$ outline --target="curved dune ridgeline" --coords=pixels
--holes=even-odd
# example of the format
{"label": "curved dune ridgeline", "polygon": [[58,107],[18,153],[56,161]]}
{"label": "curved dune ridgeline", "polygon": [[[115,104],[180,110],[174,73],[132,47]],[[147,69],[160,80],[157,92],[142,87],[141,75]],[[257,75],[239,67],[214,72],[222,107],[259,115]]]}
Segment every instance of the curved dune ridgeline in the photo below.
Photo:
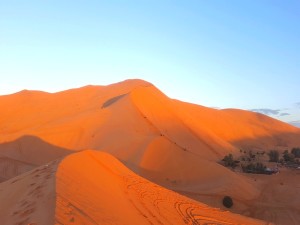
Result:
{"label": "curved dune ridgeline", "polygon": [[[284,193],[291,193],[298,189],[298,174],[288,175],[288,180],[282,175],[266,178],[262,175],[255,177],[235,172],[217,163],[228,153],[235,155],[242,149],[254,151],[276,149],[280,151],[300,146],[300,129],[261,114],[235,109],[218,110],[171,99],[150,83],[140,80],[129,80],[106,86],[90,86],[54,93],[26,90],[10,95],[0,96],[0,179],[1,183],[0,196],[4,203],[0,203],[4,211],[0,216],[0,221],[9,221],[3,224],[34,223],[43,224],[130,224],[135,220],[139,224],[204,224],[209,221],[216,224],[267,224],[219,210],[197,202],[201,201],[215,207],[224,209],[221,203],[222,196],[230,195],[234,201],[232,211],[241,214],[280,224],[300,224],[300,207],[286,200]],[[281,208],[272,208],[272,200],[266,188],[269,184],[274,186],[274,192]],[[11,191],[19,191],[28,190],[12,199],[4,196],[12,196]],[[43,213],[42,207],[50,210]],[[280,211],[285,212],[279,219]],[[179,194],[194,198],[192,200]],[[281,182],[288,184],[279,186]],[[21,180],[13,183],[14,179]],[[266,212],[267,207],[271,213]],[[96,153],[102,151],[107,153]]]}
{"label": "curved dune ridgeline", "polygon": [[253,224],[267,224],[260,221],[212,208],[154,184],[138,176],[128,169],[112,156],[106,153],[88,150],[70,155],[61,160],[54,161],[17,177],[0,185],[0,197],[2,201],[0,208],[0,216],[2,224],[80,224],[161,224]]}

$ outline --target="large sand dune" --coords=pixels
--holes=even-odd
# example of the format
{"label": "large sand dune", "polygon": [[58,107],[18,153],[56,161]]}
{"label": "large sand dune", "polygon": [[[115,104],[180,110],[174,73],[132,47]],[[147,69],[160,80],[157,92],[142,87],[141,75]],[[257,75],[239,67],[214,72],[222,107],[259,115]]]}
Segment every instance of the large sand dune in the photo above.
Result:
{"label": "large sand dune", "polygon": [[87,150],[50,163],[0,184],[0,196],[1,200],[0,211],[1,224],[5,225],[22,224],[86,224],[118,224],[122,225],[141,224],[265,224],[267,223],[209,207],[154,184],[136,175],[109,154],[101,152]]}
{"label": "large sand dune", "polygon": [[51,161],[75,152],[87,149],[104,150],[114,156],[136,173],[160,185],[198,199],[199,195],[212,196],[218,196],[218,202],[223,195],[230,195],[237,201],[250,201],[260,197],[262,190],[253,179],[234,172],[216,163],[228,153],[237,154],[241,149],[252,150],[283,149],[300,146],[300,129],[258,113],[232,109],[218,110],[170,99],[150,83],[140,80],[128,80],[116,84],[105,86],[88,86],[56,93],[50,93],[25,90],[12,95],[0,96],[0,170],[0,179],[4,181]]}
{"label": "large sand dune", "polygon": [[[106,86],[89,86],[51,94],[37,91],[22,91],[12,95],[0,96],[0,127],[0,154],[5,156],[35,164],[41,164],[45,162],[72,152],[89,148],[96,149],[103,148],[125,162],[138,167],[144,157],[145,152],[151,143],[161,136],[187,153],[197,155],[203,159],[216,161],[229,152],[237,152],[241,147],[250,148],[292,147],[300,145],[300,129],[260,114],[239,110],[217,110],[170,99],[151,84],[140,80],[128,80],[123,82]],[[33,154],[43,152],[40,157],[31,157]]]}

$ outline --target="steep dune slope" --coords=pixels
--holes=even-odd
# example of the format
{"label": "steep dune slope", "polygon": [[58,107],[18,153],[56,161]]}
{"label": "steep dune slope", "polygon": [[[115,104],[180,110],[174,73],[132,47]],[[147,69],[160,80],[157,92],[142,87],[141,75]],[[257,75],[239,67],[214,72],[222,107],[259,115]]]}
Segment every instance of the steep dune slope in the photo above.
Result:
{"label": "steep dune slope", "polygon": [[[58,206],[56,210],[56,219],[61,223],[67,222],[73,216],[76,218],[82,218],[82,223],[86,218],[86,214],[89,214],[89,221],[97,221],[101,224],[134,224],[155,224],[199,224],[212,222],[217,224],[244,223],[250,224],[255,223],[260,223],[259,221],[247,220],[242,217],[238,218],[227,212],[223,212],[210,208],[154,184],[134,174],[114,158],[108,154],[91,151],[87,151],[67,157],[60,165],[57,172],[57,191],[58,195],[57,200]],[[82,170],[82,164],[87,165]]]}
{"label": "steep dune slope", "polygon": [[186,152],[163,137],[158,137],[147,147],[140,165],[141,170],[140,174],[154,182],[160,184],[173,190],[196,193],[209,194],[229,195],[241,199],[251,199],[257,196],[259,192],[252,180],[248,179],[233,172],[214,162],[203,159],[199,156],[192,153]]}
{"label": "steep dune slope", "polygon": [[[104,148],[124,161],[130,161],[137,166],[147,145],[158,136],[162,136],[185,151],[190,152],[208,160],[218,160],[229,152],[236,152],[241,146],[267,148],[274,146],[290,147],[300,145],[300,130],[281,122],[259,114],[240,110],[216,110],[177,101],[170,99],[149,83],[139,80],[129,80],[108,86],[90,86],[51,94],[43,92],[29,91],[23,91],[9,96],[0,96],[0,107],[6,110],[0,111],[0,154],[19,160],[23,160],[27,152],[31,155],[35,152],[46,151],[44,160],[34,162],[26,159],[26,163],[43,164],[48,157],[52,160],[56,156],[62,156],[70,152],[90,148],[99,149]],[[43,143],[55,146],[56,153],[52,156],[53,152],[50,147],[42,149],[37,140],[31,146],[27,136],[38,139]],[[18,157],[22,151],[22,158]]]}
{"label": "steep dune slope", "polygon": [[173,105],[170,99],[153,86],[143,88],[139,88],[132,91],[131,96],[133,101],[142,114],[160,131],[161,135],[165,137],[175,144],[186,151],[191,152],[205,159],[215,160],[229,151],[233,151],[234,147],[224,143],[221,144],[218,139],[202,132],[200,135],[184,124],[181,117],[177,116],[176,109]]}
{"label": "steep dune slope", "polygon": [[153,86],[135,89],[131,94],[133,101],[142,114],[149,119],[156,128],[165,136],[184,149],[202,156],[207,159],[215,159],[229,152],[234,152],[242,148],[267,150],[271,148],[275,148],[282,149],[294,146],[300,146],[300,129],[261,114],[243,110],[233,109],[218,110],[188,103],[181,102],[177,100],[171,100]]}
{"label": "steep dune slope", "polygon": [[219,196],[217,200],[225,195],[230,195],[237,201],[250,201],[259,197],[261,191],[259,186],[253,180],[219,165],[217,161],[229,153],[238,153],[240,149],[268,150],[275,148],[280,150],[300,145],[300,129],[260,114],[239,110],[228,109],[224,110],[217,110],[170,99],[150,83],[139,80],[129,80],[106,86],[89,86],[51,94],[43,92],[31,91],[23,91],[12,95],[0,96],[0,117],[0,181],[4,181],[51,161],[78,151],[89,149],[99,150],[103,149],[121,161],[129,168],[138,174],[156,183],[198,199],[199,194],[214,196]]}
{"label": "steep dune slope", "polygon": [[267,224],[264,222],[218,210],[192,200],[156,185],[134,174],[112,156],[106,153],[88,150],[68,156],[60,161],[56,161],[38,168],[7,182],[0,184],[0,197],[6,204],[0,204],[0,219],[2,225],[23,224],[87,224],[186,224]]}
{"label": "steep dune slope", "polygon": [[300,133],[300,129],[261,114],[237,109],[230,109],[218,110],[175,100],[173,100],[171,104],[176,108],[175,113],[188,127],[197,133],[203,131],[217,137],[223,141],[239,148],[254,149],[268,149],[276,147],[279,149],[294,146],[300,146],[300,141],[299,137]]}
{"label": "steep dune slope", "polygon": [[[137,173],[166,186],[170,186],[174,189],[211,191],[218,189],[220,193],[233,193],[236,197],[250,198],[258,194],[256,188],[245,178],[237,175],[215,162],[230,152],[238,152],[241,147],[269,148],[280,145],[289,146],[300,146],[300,130],[281,122],[259,114],[238,110],[215,110],[170,99],[151,84],[140,80],[129,80],[108,86],[89,86],[51,94],[43,92],[29,91],[23,91],[9,96],[0,96],[0,107],[8,110],[0,111],[0,156],[5,161],[1,165],[8,171],[13,171],[13,173],[3,173],[2,180],[12,177],[44,163],[77,151],[85,149],[103,149],[118,158]],[[22,162],[17,169],[16,162]],[[227,180],[222,179],[226,176]]]}
{"label": "steep dune slope", "polygon": [[3,109],[0,113],[0,141],[3,142],[11,141],[21,137],[25,134],[36,136],[48,142],[64,148],[72,149],[79,149],[87,144],[89,140],[87,140],[91,133],[90,130],[93,131],[101,126],[102,122],[106,120],[107,113],[103,109],[115,103],[112,99],[130,92],[136,87],[151,85],[144,81],[134,80],[102,87],[98,86],[89,86],[51,94],[49,93],[33,91],[22,91],[12,95],[0,96],[0,106]]}
{"label": "steep dune slope", "polygon": [[[135,130],[131,130],[131,123],[139,119],[134,115],[135,110],[130,110],[133,107],[124,105],[122,117],[118,108],[114,111],[114,105],[123,100],[117,96],[124,96],[136,87],[151,85],[146,82],[137,80],[110,85],[106,87],[92,86],[87,86],[82,88],[65,91],[52,94],[43,92],[31,91],[23,91],[12,95],[0,96],[0,107],[5,110],[0,111],[0,155],[5,161],[5,167],[9,170],[13,170],[16,163],[10,164],[14,160],[21,161],[26,164],[41,165],[47,162],[79,150],[90,148],[100,149],[104,146],[108,146],[107,150],[114,153],[119,157],[124,156],[123,159],[129,159],[132,146],[126,150],[122,151],[120,145],[122,144],[131,146],[134,139],[138,139],[138,135]],[[139,123],[136,123],[135,129],[145,129],[144,133],[139,132],[141,137],[135,146],[145,145],[144,136],[147,139],[149,127]],[[27,169],[16,171],[25,172]],[[124,142],[120,142],[123,136]],[[119,123],[123,121],[123,125]]]}

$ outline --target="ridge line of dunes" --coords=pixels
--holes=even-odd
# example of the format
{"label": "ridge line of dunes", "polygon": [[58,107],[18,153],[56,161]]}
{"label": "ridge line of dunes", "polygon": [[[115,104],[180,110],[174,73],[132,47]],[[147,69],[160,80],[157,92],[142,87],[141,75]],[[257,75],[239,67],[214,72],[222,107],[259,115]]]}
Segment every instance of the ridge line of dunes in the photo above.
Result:
{"label": "ridge line of dunes", "polygon": [[[2,201],[0,208],[0,218],[3,225],[22,224],[92,224],[183,224],[205,224],[209,223],[216,224],[266,224],[265,222],[249,218],[212,208],[154,184],[138,176],[124,166],[115,158],[107,153],[90,150],[86,150],[71,155],[59,160],[54,161],[0,184],[0,197]],[[6,207],[13,204],[15,207]]]}
{"label": "ridge line of dunes", "polygon": [[[179,193],[185,193],[197,201],[202,200],[201,196],[216,196],[214,206],[222,208],[220,196],[230,195],[237,203],[236,208],[241,207],[239,202],[246,203],[257,201],[262,192],[260,183],[245,174],[237,173],[220,165],[219,161],[227,154],[237,155],[241,151],[267,151],[274,148],[280,152],[300,145],[300,129],[263,115],[256,113],[231,109],[219,110],[171,99],[165,95],[152,84],[141,80],[128,80],[107,86],[90,86],[53,93],[23,91],[12,95],[0,96],[0,118],[0,177],[1,181],[8,180],[53,160],[87,149],[103,150],[115,157],[137,174],[159,185]],[[258,212],[258,218],[270,220],[268,212]]]}

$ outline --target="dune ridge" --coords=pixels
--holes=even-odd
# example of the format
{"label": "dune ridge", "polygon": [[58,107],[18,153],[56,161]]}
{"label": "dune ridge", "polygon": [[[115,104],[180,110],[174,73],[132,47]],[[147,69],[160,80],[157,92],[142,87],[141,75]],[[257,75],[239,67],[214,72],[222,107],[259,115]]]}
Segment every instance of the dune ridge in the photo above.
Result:
{"label": "dune ridge", "polygon": [[[6,182],[0,184],[0,198],[9,204],[13,204],[20,207],[6,207],[7,205],[1,204],[0,217],[3,225],[22,224],[126,224],[205,224],[209,223],[216,224],[266,224],[265,222],[248,218],[209,207],[154,184],[138,176],[128,169],[112,156],[106,153],[90,150],[86,150],[49,163]],[[18,190],[18,195],[13,194]],[[9,189],[4,188],[9,185]]]}
{"label": "dune ridge", "polygon": [[[300,146],[300,129],[261,114],[242,110],[230,109],[218,110],[171,99],[150,83],[142,80],[128,80],[114,84],[105,86],[87,86],[55,93],[25,90],[11,95],[0,96],[0,107],[5,110],[0,111],[0,170],[0,181],[5,181],[46,164],[49,162],[86,149],[103,150],[115,157],[137,174],[157,184],[199,200],[199,196],[218,196],[218,203],[222,195],[230,195],[238,202],[247,202],[259,198],[262,192],[260,186],[252,178],[234,172],[218,164],[219,160],[229,153],[238,154],[241,149],[257,151],[275,149],[282,151],[288,148]],[[214,206],[221,207],[219,203]],[[265,219],[264,215],[259,218]]]}

